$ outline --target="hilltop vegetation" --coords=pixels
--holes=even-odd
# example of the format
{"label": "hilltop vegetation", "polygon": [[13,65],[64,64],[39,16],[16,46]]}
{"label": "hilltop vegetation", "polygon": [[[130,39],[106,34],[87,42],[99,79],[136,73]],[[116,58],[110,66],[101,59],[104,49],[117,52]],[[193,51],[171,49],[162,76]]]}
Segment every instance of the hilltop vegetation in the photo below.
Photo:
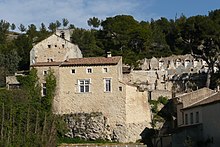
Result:
{"label": "hilltop vegetation", "polygon": [[[43,22],[38,29],[34,23],[27,26],[21,24],[17,27],[21,32],[14,32],[16,26],[12,23],[10,23],[5,20],[0,20],[0,87],[5,86],[5,77],[14,73],[19,70],[29,70],[29,53],[33,46],[35,44],[51,35],[58,28],[68,28],[73,29],[72,42],[78,45],[82,52],[84,57],[104,56],[107,51],[111,51],[113,55],[119,55],[123,56],[123,62],[134,67],[138,67],[138,60],[145,58],[157,57],[183,54],[190,53],[195,57],[199,57],[206,61],[209,67],[207,85],[209,87],[210,80],[214,73],[214,65],[218,63],[220,42],[220,10],[209,11],[208,16],[193,16],[188,18],[182,15],[178,18],[169,20],[163,17],[157,20],[151,20],[150,22],[144,21],[139,22],[129,15],[119,15],[101,20],[95,17],[89,19],[88,24],[92,29],[77,28],[66,19],[59,21],[52,22],[46,27]],[[36,73],[32,70],[26,78],[20,78],[23,88],[19,90],[12,91],[0,90],[0,119],[1,123],[0,136],[0,143],[10,146],[16,145],[27,146],[37,145],[41,146],[54,145],[57,134],[57,128],[59,128],[59,135],[62,135],[63,129],[60,121],[51,112],[53,93],[55,82],[52,76],[48,79],[51,83],[47,85],[52,87],[47,87],[50,91],[47,96],[42,99],[40,95],[40,87],[37,83]]]}

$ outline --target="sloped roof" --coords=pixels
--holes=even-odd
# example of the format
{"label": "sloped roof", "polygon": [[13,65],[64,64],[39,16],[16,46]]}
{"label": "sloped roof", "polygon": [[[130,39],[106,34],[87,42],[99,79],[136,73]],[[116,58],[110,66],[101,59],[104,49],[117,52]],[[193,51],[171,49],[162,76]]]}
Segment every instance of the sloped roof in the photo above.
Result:
{"label": "sloped roof", "polygon": [[36,67],[35,66],[37,67],[42,66],[61,66],[59,65],[63,62],[38,62],[30,66]]}
{"label": "sloped roof", "polygon": [[121,57],[120,56],[116,56],[114,57],[97,57],[81,58],[72,58],[67,61],[64,62],[60,65],[62,66],[75,65],[79,66],[80,65],[113,65],[118,64],[119,60],[120,62]]}
{"label": "sloped roof", "polygon": [[194,103],[194,104],[189,106],[183,109],[189,109],[195,107],[209,104],[217,102],[220,102],[220,92],[216,92],[218,93],[215,93],[211,95],[205,99],[196,103]]}
{"label": "sloped roof", "polygon": [[46,66],[79,66],[86,65],[90,66],[95,65],[114,65],[118,64],[118,63],[122,57],[120,56],[117,56],[113,57],[96,57],[80,58],[72,58],[67,61],[67,60],[63,62],[38,62],[32,65],[33,67]]}

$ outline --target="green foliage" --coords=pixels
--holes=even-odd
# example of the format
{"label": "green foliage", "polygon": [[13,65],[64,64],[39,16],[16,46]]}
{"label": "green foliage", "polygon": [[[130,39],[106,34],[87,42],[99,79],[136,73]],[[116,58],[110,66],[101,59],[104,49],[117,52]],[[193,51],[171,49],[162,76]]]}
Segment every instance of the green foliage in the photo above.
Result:
{"label": "green foliage", "polygon": [[89,18],[88,22],[87,20],[88,25],[94,27],[94,28],[98,28],[100,26],[101,22],[98,18],[94,17],[93,18]]}
{"label": "green foliage", "polygon": [[166,105],[168,101],[168,98],[166,97],[161,96],[156,100],[149,100],[150,108],[151,106],[152,118],[151,125],[153,128],[157,127],[157,124],[165,121],[164,120],[161,116],[158,115],[159,110],[158,109],[159,104],[160,105]]}
{"label": "green foliage", "polygon": [[78,137],[74,138],[62,137],[63,138],[58,138],[58,143],[61,144],[73,144],[82,143],[80,144],[88,143],[101,144],[99,145],[106,144],[110,144],[108,143],[113,144],[113,142],[108,141],[99,139],[95,140],[85,140],[81,138],[76,138]]}
{"label": "green foliage", "polygon": [[51,111],[52,109],[52,102],[55,95],[56,85],[56,78],[53,71],[50,69],[48,72],[48,73],[46,77],[46,94],[42,99],[42,105],[46,111]]}
{"label": "green foliage", "polygon": [[96,32],[94,29],[93,31],[82,29],[77,29],[79,28],[75,29],[74,30],[72,36],[72,42],[78,44],[80,49],[81,49],[82,53],[84,57],[88,57],[103,56],[104,52],[104,50],[103,49],[99,47],[99,40],[96,39]]}
{"label": "green foliage", "polygon": [[[9,91],[4,89],[0,89],[0,119],[1,123],[0,132],[0,145],[9,146],[56,146],[56,133],[59,128],[59,134],[64,134],[66,130],[65,129],[63,120],[61,117],[53,115],[51,108],[52,104],[52,100],[54,95],[56,83],[52,72],[51,71],[46,79],[48,87],[47,103],[43,102],[41,96],[41,88],[38,82],[37,71],[36,69],[31,69],[29,75],[22,77],[21,75],[18,79],[22,85],[22,89],[18,90]],[[45,104],[47,105],[45,108]]]}

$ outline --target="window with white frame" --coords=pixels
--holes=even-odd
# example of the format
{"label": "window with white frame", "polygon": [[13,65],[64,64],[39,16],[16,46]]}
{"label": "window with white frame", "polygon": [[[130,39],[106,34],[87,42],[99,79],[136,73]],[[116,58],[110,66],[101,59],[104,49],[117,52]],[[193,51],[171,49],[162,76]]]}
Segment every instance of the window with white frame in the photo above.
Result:
{"label": "window with white frame", "polygon": [[105,90],[103,91],[107,92],[111,92],[112,90],[111,83],[112,85],[111,78],[105,78],[104,81],[104,86]]}
{"label": "window with white frame", "polygon": [[92,68],[88,68],[86,69],[87,73],[92,73],[92,71],[93,73]]}
{"label": "window with white frame", "polygon": [[90,92],[90,79],[80,79],[79,81],[78,79],[79,91],[81,93],[85,93]]}
{"label": "window with white frame", "polygon": [[42,83],[42,96],[46,96],[46,83]]}

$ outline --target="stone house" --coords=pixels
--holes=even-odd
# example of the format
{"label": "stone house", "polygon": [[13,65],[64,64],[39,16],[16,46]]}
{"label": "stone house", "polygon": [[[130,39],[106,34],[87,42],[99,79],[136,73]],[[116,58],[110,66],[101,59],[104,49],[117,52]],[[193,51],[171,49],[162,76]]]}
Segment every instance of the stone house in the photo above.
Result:
{"label": "stone house", "polygon": [[110,53],[105,57],[94,57],[82,58],[81,52],[77,46],[62,38],[58,35],[55,34],[37,44],[34,47],[30,52],[31,56],[30,60],[31,68],[37,68],[39,80],[42,86],[42,95],[46,94],[46,88],[45,77],[49,69],[53,70],[56,77],[57,82],[56,95],[53,102],[53,112],[61,115],[66,114],[83,113],[102,112],[107,119],[114,133],[118,138],[120,142],[134,142],[140,138],[140,134],[146,127],[150,127],[151,116],[150,115],[150,110],[147,99],[147,91],[139,91],[136,86],[127,84],[123,81],[122,62],[122,57],[118,56],[112,57]]}
{"label": "stone house", "polygon": [[[192,102],[188,103],[180,109],[179,110],[182,114],[181,116],[177,117],[177,120],[180,119],[178,126],[178,128],[175,134],[173,134],[173,145],[176,146],[184,146],[183,142],[191,142],[193,146],[194,145],[203,146],[218,147],[220,143],[220,139],[219,141],[220,136],[219,125],[220,121],[219,117],[220,117],[219,113],[217,113],[220,108],[220,92],[210,91],[205,94],[206,95],[202,94],[196,93],[195,94],[199,94],[197,101]],[[192,95],[188,95],[192,100],[195,96],[194,94],[191,98]]]}
{"label": "stone house", "polygon": [[[79,49],[77,45],[73,44],[69,41],[71,39],[69,38],[62,38],[65,37],[70,37],[70,35],[67,35],[63,34],[63,36],[60,36],[59,32],[57,36],[57,34],[54,34],[42,41],[33,46],[32,50],[30,52],[30,65],[32,65],[39,62],[61,62],[69,59],[70,58],[82,58],[82,54],[80,49]],[[63,31],[62,33],[64,33]]]}

